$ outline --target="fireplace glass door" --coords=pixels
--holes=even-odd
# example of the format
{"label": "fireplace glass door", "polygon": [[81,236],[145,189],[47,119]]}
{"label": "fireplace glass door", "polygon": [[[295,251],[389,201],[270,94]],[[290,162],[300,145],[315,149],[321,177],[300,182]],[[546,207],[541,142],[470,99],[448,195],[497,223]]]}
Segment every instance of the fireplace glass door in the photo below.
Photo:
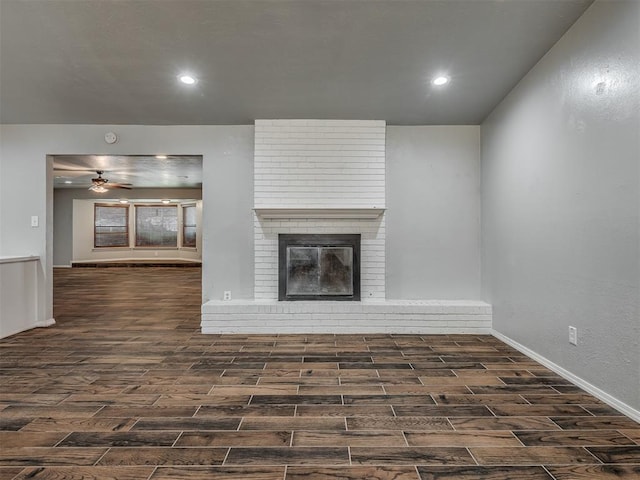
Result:
{"label": "fireplace glass door", "polygon": [[278,265],[278,299],[282,301],[314,300],[360,301],[360,234],[279,234]]}
{"label": "fireplace glass door", "polygon": [[287,246],[287,268],[286,291],[287,296],[304,295],[345,295],[349,296],[353,295],[353,248],[349,246]]}

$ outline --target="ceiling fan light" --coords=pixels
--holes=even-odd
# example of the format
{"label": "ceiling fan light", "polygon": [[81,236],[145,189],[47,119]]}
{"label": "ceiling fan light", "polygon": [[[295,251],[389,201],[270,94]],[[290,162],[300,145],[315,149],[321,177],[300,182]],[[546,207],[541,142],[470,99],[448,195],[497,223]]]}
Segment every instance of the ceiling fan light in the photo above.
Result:
{"label": "ceiling fan light", "polygon": [[448,76],[441,75],[436,77],[432,80],[432,84],[436,86],[442,86],[448,83],[450,80]]}
{"label": "ceiling fan light", "polygon": [[89,186],[89,190],[93,191],[97,193],[104,193],[108,191],[103,185],[97,185],[97,184],[90,187]]}
{"label": "ceiling fan light", "polygon": [[197,83],[197,79],[193,76],[188,74],[182,74],[178,76],[179,81],[187,85],[193,85]]}

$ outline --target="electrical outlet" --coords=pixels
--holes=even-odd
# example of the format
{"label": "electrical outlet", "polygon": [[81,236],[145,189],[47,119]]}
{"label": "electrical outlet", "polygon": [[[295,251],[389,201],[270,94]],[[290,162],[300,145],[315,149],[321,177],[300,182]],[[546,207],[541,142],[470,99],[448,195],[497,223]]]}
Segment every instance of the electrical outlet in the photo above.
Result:
{"label": "electrical outlet", "polygon": [[31,216],[31,227],[38,227],[39,225],[39,217],[37,216]]}
{"label": "electrical outlet", "polygon": [[226,301],[231,300],[231,291],[224,291],[223,297],[224,298],[222,299]]}
{"label": "electrical outlet", "polygon": [[577,328],[572,326],[569,326],[569,343],[573,345],[577,345]]}

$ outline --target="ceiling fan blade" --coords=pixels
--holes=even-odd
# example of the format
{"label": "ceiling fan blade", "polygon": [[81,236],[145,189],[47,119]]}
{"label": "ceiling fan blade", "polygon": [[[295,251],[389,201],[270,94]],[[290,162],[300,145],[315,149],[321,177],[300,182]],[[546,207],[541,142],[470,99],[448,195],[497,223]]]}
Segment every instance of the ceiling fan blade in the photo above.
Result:
{"label": "ceiling fan blade", "polygon": [[115,188],[128,189],[132,189],[132,187],[128,185],[132,185],[130,184],[114,184],[110,183],[105,187],[110,188]]}
{"label": "ceiling fan blade", "polygon": [[91,175],[91,172],[87,171],[65,170],[54,170],[53,173],[54,177],[71,178],[83,177]]}
{"label": "ceiling fan blade", "polygon": [[59,172],[74,172],[91,173],[95,173],[96,171],[97,170],[93,169],[71,168],[65,167],[54,167],[53,171],[54,173]]}

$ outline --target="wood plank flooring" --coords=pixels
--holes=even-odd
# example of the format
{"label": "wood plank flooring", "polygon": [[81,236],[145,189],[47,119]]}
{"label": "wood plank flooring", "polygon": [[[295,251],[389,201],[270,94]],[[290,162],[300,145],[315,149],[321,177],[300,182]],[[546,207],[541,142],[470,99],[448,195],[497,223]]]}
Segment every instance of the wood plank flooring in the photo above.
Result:
{"label": "wood plank flooring", "polygon": [[492,337],[473,335],[226,335],[199,334],[200,269],[152,268],[55,269],[55,327],[29,331],[0,341],[0,479],[106,479],[379,480],[547,480],[640,479],[640,426],[535,362]]}

